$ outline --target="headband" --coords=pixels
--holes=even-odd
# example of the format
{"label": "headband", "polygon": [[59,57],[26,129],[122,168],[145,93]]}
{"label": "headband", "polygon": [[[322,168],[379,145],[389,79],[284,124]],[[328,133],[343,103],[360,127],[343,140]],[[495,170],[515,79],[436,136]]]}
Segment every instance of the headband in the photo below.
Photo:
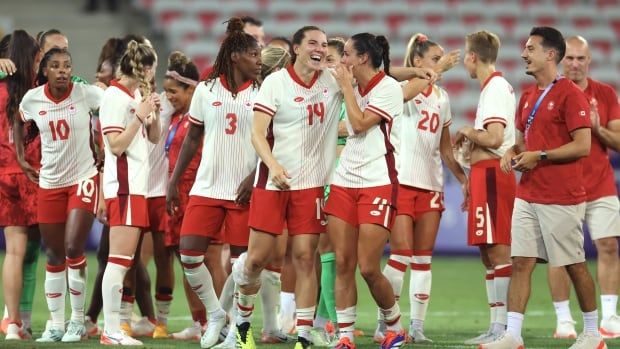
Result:
{"label": "headband", "polygon": [[428,37],[424,34],[419,34],[415,41],[419,43],[424,43],[428,41]]}
{"label": "headband", "polygon": [[188,85],[195,86],[199,83],[197,81],[186,77],[181,76],[178,72],[174,71],[167,71],[165,75],[167,77],[169,77],[180,82],[187,84]]}

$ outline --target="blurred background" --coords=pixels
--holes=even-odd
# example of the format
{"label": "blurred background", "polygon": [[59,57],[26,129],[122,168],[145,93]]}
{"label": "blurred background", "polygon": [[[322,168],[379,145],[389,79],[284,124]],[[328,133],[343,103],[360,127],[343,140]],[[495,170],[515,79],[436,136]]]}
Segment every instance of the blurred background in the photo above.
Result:
{"label": "blurred background", "polygon": [[[200,68],[204,69],[213,63],[225,30],[223,22],[232,16],[250,15],[262,21],[267,43],[275,36],[291,37],[295,30],[305,25],[312,24],[323,28],[329,37],[336,36],[346,37],[359,32],[368,32],[386,35],[390,42],[393,65],[401,65],[409,38],[414,34],[420,32],[442,45],[446,51],[464,47],[464,34],[484,28],[499,35],[502,43],[497,67],[513,85],[518,97],[523,87],[533,83],[533,79],[525,74],[520,53],[531,28],[538,25],[549,25],[558,28],[565,36],[582,35],[589,41],[592,53],[591,76],[618,88],[620,84],[620,49],[616,48],[620,38],[620,0],[435,0],[431,1],[415,0],[125,0],[0,0],[0,33],[8,33],[15,29],[25,29],[34,36],[37,32],[56,27],[69,37],[69,49],[74,59],[74,73],[92,82],[100,49],[107,38],[131,33],[142,34],[150,38],[160,57],[159,72],[165,71],[166,58],[171,50],[180,50],[191,56]],[[461,194],[452,177],[447,174],[446,193],[446,210],[442,222],[437,249],[439,253],[467,253],[476,251],[466,247],[466,216],[458,210]],[[460,65],[445,74],[440,84],[449,92],[454,116],[453,132],[463,125],[473,123],[479,94],[479,84],[469,78]],[[616,172],[620,167],[620,160],[616,154],[611,154]],[[91,241],[98,241],[98,228],[94,227]]]}

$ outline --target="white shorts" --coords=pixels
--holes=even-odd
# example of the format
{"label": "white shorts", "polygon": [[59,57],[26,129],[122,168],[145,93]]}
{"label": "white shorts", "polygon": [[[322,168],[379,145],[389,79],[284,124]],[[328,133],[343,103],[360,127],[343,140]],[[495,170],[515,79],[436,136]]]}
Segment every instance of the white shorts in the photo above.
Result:
{"label": "white shorts", "polygon": [[596,240],[611,237],[620,237],[620,201],[617,196],[606,196],[586,203],[586,213],[585,217],[587,226],[592,240]]}
{"label": "white shorts", "polygon": [[583,225],[586,204],[568,205],[554,205],[530,203],[516,198],[512,218],[512,234],[511,257],[532,257],[556,267],[580,263],[585,261]]}

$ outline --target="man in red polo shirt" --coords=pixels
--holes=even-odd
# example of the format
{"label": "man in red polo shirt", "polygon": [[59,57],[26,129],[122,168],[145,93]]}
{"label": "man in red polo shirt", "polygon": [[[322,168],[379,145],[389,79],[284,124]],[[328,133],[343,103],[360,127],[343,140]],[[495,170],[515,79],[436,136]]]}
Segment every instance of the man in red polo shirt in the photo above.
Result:
{"label": "man in red polo shirt", "polygon": [[[607,153],[608,147],[617,151],[620,147],[620,107],[616,92],[611,86],[591,79],[588,74],[591,57],[587,41],[578,35],[566,39],[566,54],[563,60],[563,68],[566,78],[571,79],[586,95],[591,105],[592,141],[590,155],[583,160],[584,174],[584,183],[587,195],[586,204],[586,221],[591,237],[595,244],[598,252],[597,274],[601,295],[602,318],[599,330],[604,338],[620,338],[620,318],[616,313],[618,294],[620,283],[620,259],[618,255],[618,238],[620,234],[620,205],[613,171]],[[569,306],[570,279],[562,268],[549,268],[549,284],[557,318],[555,338],[564,338],[577,337]]]}
{"label": "man in red polo shirt", "polygon": [[586,196],[581,158],[589,154],[591,141],[589,112],[590,108],[585,96],[573,82],[558,75],[558,66],[564,55],[566,47],[562,34],[552,27],[534,27],[531,32],[521,55],[526,64],[526,74],[534,76],[537,84],[524,92],[519,103],[515,123],[518,130],[515,146],[506,152],[502,159],[502,169],[507,172],[513,169],[523,172],[517,191],[512,220],[512,242],[513,272],[508,293],[507,331],[504,336],[488,344],[483,344],[478,348],[491,349],[524,349],[521,331],[525,310],[531,289],[531,275],[537,262],[547,262],[553,266],[564,267],[573,280],[584,318],[584,330],[571,349],[602,349],[607,348],[598,331],[598,318],[594,283],[585,263],[582,223],[585,216]]}

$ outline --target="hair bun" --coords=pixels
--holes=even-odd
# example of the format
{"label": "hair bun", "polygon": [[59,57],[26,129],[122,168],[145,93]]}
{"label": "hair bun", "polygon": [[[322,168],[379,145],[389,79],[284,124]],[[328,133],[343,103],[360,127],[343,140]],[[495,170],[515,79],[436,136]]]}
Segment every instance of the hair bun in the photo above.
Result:
{"label": "hair bun", "polygon": [[424,43],[428,41],[429,40],[428,37],[424,34],[418,34],[418,35],[415,40],[416,43]]}
{"label": "hair bun", "polygon": [[187,65],[190,61],[190,60],[183,52],[177,51],[173,51],[170,55],[168,59],[168,65],[170,66],[174,66],[178,65],[183,66]]}
{"label": "hair bun", "polygon": [[231,17],[227,22],[227,26],[226,33],[229,34],[235,32],[243,32],[245,24],[241,18],[237,17]]}

